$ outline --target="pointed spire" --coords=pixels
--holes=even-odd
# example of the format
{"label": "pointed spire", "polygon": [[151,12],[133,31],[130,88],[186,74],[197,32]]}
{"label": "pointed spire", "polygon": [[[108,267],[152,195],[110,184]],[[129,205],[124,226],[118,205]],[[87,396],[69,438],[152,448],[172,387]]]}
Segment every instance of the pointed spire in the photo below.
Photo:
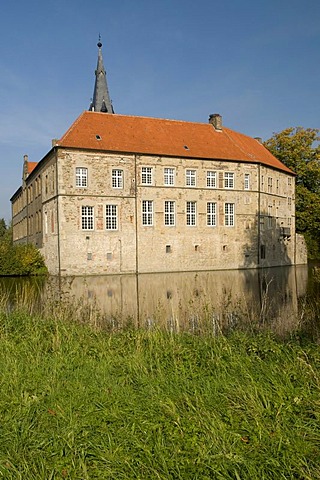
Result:
{"label": "pointed spire", "polygon": [[104,68],[102,54],[102,48],[101,37],[99,33],[98,50],[98,55],[97,68],[95,72],[95,77],[96,75],[93,97],[93,99],[90,105],[90,110],[92,111],[110,113],[114,113],[113,107],[110,98],[108,89],[106,76],[106,72]]}

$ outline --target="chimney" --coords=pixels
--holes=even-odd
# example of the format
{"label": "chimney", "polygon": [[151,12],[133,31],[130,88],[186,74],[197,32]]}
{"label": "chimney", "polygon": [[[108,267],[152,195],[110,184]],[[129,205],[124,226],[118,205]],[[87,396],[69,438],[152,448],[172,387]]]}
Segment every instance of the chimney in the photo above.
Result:
{"label": "chimney", "polygon": [[209,117],[209,123],[213,125],[216,130],[221,131],[222,131],[222,117],[221,115],[216,113],[217,114],[211,114]]}
{"label": "chimney", "polygon": [[51,140],[53,141],[50,143],[52,143],[52,147],[56,146],[58,142],[58,139],[55,138]]}
{"label": "chimney", "polygon": [[24,163],[27,163],[28,161],[28,156],[26,153],[23,158],[24,159]]}
{"label": "chimney", "polygon": [[263,143],[262,138],[260,137],[255,137],[253,138],[261,144]]}

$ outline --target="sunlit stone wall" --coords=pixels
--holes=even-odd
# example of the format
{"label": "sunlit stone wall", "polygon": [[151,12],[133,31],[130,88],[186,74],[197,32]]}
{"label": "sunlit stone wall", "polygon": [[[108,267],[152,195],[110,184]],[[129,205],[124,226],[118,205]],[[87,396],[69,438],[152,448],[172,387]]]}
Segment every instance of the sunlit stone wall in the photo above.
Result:
{"label": "sunlit stone wall", "polygon": [[[26,238],[41,247],[50,273],[69,275],[97,275],[125,273],[171,272],[252,268],[304,263],[305,259],[302,243],[296,249],[295,230],[295,197],[294,176],[254,163],[142,155],[114,154],[57,147],[41,162],[36,174],[42,189],[28,207],[30,211],[41,211],[41,230]],[[115,206],[117,211],[115,228],[107,229],[106,205]],[[86,229],[83,223],[83,207],[90,207],[93,213],[92,226]],[[76,185],[76,168],[84,169],[87,177],[84,185]],[[123,183],[116,188],[112,181],[112,170],[121,171]],[[214,204],[216,211],[214,225],[208,221],[208,206]],[[194,222],[190,222],[188,208],[192,203],[194,210]],[[173,209],[170,224],[166,210],[169,201]],[[31,174],[28,178],[26,187],[36,180]],[[230,205],[233,213],[232,220],[226,214]],[[165,175],[169,168],[172,174],[169,182]],[[208,184],[209,175],[215,176],[215,182]],[[144,212],[145,201],[151,210]],[[226,178],[231,176],[233,181],[228,184]]]}

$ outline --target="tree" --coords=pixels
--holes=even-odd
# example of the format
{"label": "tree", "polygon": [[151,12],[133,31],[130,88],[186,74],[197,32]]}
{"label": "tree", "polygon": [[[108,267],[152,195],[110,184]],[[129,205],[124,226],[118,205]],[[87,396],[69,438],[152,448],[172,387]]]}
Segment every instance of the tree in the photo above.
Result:
{"label": "tree", "polygon": [[311,258],[320,258],[320,143],[319,130],[310,128],[305,129],[301,127],[288,128],[279,133],[275,133],[264,145],[284,164],[296,173],[296,231],[304,234],[307,243],[309,256]]}

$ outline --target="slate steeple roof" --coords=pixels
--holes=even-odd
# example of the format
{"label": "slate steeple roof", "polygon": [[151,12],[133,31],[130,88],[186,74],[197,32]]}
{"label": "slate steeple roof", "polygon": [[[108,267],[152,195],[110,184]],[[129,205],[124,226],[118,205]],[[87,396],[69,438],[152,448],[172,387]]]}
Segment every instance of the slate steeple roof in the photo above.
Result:
{"label": "slate steeple roof", "polygon": [[95,71],[95,77],[96,75],[93,97],[89,110],[91,111],[107,113],[114,113],[113,107],[110,98],[107,83],[106,72],[104,68],[102,53],[102,45],[100,36],[99,35],[98,50],[98,56],[97,67]]}

